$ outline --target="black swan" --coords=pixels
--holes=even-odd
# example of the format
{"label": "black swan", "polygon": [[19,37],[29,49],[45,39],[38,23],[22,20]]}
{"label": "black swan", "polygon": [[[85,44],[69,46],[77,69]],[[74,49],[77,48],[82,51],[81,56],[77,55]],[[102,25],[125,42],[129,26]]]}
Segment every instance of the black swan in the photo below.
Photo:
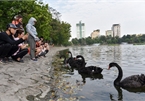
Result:
{"label": "black swan", "polygon": [[[63,58],[64,60],[63,59],[63,63],[62,67],[69,67],[70,70],[71,68],[71,72],[74,72],[74,68],[71,66],[73,66],[73,62],[74,60],[70,58],[67,59],[65,55],[61,55],[60,58],[60,59]],[[68,66],[68,64],[69,64],[69,65]]]}
{"label": "black swan", "polygon": [[111,69],[110,68],[115,66],[116,67],[117,67],[119,72],[118,76],[114,81],[114,85],[119,86],[123,88],[136,88],[145,87],[145,78],[144,74],[138,75],[133,75],[128,77],[121,81],[121,80],[123,76],[123,72],[120,66],[116,63],[113,62],[109,64],[109,68],[107,69]]}
{"label": "black swan", "polygon": [[71,52],[69,51],[68,50],[68,54],[72,55],[66,60],[67,65],[68,64],[73,68],[77,68],[82,64],[82,60],[78,59],[75,57],[73,57]]}
{"label": "black swan", "polygon": [[70,65],[72,67],[76,66],[75,65],[75,58],[72,57],[72,53],[69,51],[68,50],[67,54],[71,54],[71,55],[68,59],[67,58],[65,63]]}
{"label": "black swan", "polygon": [[86,63],[84,57],[81,55],[77,55],[75,59],[75,61],[78,67],[82,67],[86,65]]}
{"label": "black swan", "polygon": [[66,53],[72,55],[69,57],[73,57],[72,54],[72,53],[73,52],[69,51]]}
{"label": "black swan", "polygon": [[92,74],[99,74],[104,70],[102,68],[94,66],[89,66],[85,67],[86,64],[85,61],[84,57],[81,55],[77,55],[76,58],[81,58],[83,62],[81,66],[78,67],[78,71],[79,73]]}

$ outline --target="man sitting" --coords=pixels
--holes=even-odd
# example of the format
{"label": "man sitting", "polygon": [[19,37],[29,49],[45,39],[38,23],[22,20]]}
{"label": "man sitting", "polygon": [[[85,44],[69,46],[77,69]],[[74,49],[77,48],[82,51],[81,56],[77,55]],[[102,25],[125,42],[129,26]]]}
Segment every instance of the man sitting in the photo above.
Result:
{"label": "man sitting", "polygon": [[14,24],[10,23],[7,25],[6,31],[1,33],[0,34],[0,61],[3,62],[3,59],[6,58],[7,58],[13,55],[18,49],[19,48],[18,45],[19,44],[23,42],[27,39],[28,35],[24,35],[23,37],[16,41],[13,39],[13,36],[16,32],[17,28]]}

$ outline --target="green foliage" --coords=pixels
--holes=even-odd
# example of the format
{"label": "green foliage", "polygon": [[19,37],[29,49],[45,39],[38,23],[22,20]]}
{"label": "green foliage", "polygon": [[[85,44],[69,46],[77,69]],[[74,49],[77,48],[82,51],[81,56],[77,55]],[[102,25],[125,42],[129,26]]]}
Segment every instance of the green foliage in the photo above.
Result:
{"label": "green foliage", "polygon": [[[84,38],[82,39],[78,39],[76,38],[72,39],[72,43],[75,45],[86,45],[84,44],[89,45],[91,45],[96,43],[105,44],[122,44],[120,43],[125,42],[133,44],[138,44],[145,43],[145,34],[135,35],[136,34],[132,35],[125,35],[121,38],[117,37],[105,36],[101,36],[94,39],[91,39],[91,37]],[[83,43],[82,41],[83,39]]]}
{"label": "green foliage", "polygon": [[92,37],[88,37],[87,39],[86,37],[86,44],[88,45],[92,45],[94,42],[95,41],[90,38]]}
{"label": "green foliage", "polygon": [[71,40],[74,45],[79,45],[78,39],[76,38],[74,38]]}
{"label": "green foliage", "polygon": [[70,33],[70,26],[71,28],[70,24],[63,22],[61,22],[55,19],[54,18],[51,22],[51,24],[50,24],[52,28],[50,36],[52,39],[54,44],[59,45],[68,44],[69,42],[68,41],[71,36]]}

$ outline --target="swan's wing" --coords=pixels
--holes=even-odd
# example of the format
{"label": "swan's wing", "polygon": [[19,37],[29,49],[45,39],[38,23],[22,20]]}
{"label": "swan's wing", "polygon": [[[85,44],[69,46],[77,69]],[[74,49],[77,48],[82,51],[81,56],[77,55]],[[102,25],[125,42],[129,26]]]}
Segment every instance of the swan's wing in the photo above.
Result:
{"label": "swan's wing", "polygon": [[140,78],[140,76],[138,75],[134,75],[127,77],[123,80],[122,80],[120,84],[123,86],[121,87],[125,87],[134,88],[141,87],[142,85]]}

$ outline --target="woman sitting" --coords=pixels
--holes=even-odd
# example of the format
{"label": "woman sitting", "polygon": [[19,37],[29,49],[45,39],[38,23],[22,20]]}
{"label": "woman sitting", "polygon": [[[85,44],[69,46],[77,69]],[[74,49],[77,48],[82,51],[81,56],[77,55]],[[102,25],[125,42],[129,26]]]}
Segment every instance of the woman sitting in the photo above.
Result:
{"label": "woman sitting", "polygon": [[[21,43],[17,46],[19,46],[19,49],[11,56],[13,60],[17,61],[18,62],[25,62],[21,59],[28,53],[28,47],[27,49],[28,45],[29,44]],[[23,33],[23,30],[19,30],[21,29],[17,30],[14,36],[14,40],[18,40],[25,35],[21,33]]]}
{"label": "woman sitting", "polygon": [[39,55],[40,56],[44,56],[45,58],[45,56],[49,51],[50,47],[49,49],[49,44],[48,43],[44,43],[42,46],[42,50]]}
{"label": "woman sitting", "polygon": [[49,51],[50,47],[49,49],[49,44],[48,43],[44,43],[43,41],[43,37],[40,37],[40,40],[36,42],[36,57],[41,57],[41,56],[45,57],[45,56]]}

